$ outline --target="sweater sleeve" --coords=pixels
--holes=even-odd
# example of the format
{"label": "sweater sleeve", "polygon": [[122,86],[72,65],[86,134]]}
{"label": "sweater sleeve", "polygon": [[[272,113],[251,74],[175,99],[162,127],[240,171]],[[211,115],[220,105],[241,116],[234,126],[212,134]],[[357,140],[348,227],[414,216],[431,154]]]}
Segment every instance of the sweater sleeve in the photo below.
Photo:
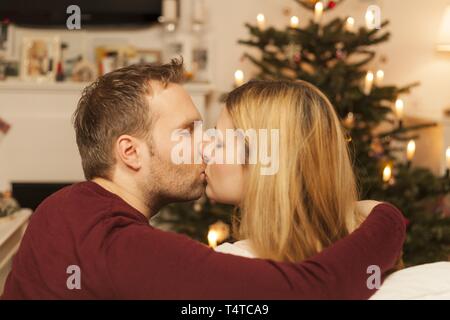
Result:
{"label": "sweater sleeve", "polygon": [[281,263],[259,259],[252,259],[219,253],[203,245],[184,236],[143,225],[129,225],[125,228],[115,228],[107,243],[106,260],[109,270],[109,276],[117,298],[124,299],[368,299],[375,291],[367,286],[368,273],[367,268],[371,265],[377,265],[383,274],[392,268],[401,251],[405,236],[405,225],[403,217],[399,210],[385,202],[377,205],[358,229],[315,256],[299,263]]}

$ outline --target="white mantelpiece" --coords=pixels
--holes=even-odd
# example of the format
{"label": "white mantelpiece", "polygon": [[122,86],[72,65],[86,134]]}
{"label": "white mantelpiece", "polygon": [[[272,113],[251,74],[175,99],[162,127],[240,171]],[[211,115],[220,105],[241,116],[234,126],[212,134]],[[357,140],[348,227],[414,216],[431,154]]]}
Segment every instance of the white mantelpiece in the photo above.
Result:
{"label": "white mantelpiece", "polygon": [[[82,91],[86,84],[65,82],[61,83],[42,83],[24,82],[17,80],[0,81],[0,116],[13,126],[0,145],[0,179],[18,182],[69,182],[83,180],[82,170],[71,119]],[[205,84],[189,83],[184,85],[191,95],[195,104],[204,118],[206,117],[208,96],[212,91],[211,85]]]}

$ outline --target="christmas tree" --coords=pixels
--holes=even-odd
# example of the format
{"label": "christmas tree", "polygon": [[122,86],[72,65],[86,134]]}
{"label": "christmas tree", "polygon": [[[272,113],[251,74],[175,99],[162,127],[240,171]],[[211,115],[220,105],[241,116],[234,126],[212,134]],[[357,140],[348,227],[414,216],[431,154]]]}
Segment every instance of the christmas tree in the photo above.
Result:
{"label": "christmas tree", "polygon": [[[408,221],[407,235],[403,257],[406,266],[448,259],[450,254],[450,217],[447,212],[445,202],[450,186],[449,176],[437,177],[429,169],[412,167],[411,163],[419,130],[435,125],[430,123],[410,125],[403,121],[404,102],[400,99],[419,83],[399,87],[383,84],[384,74],[382,70],[370,70],[376,65],[377,55],[374,46],[389,40],[390,34],[386,29],[388,21],[377,22],[378,13],[374,7],[366,12],[366,26],[357,29],[353,17],[336,18],[326,23],[322,23],[323,15],[343,1],[293,0],[301,6],[311,11],[311,19],[305,27],[300,27],[297,16],[291,17],[290,25],[283,29],[265,26],[265,15],[259,14],[255,25],[245,24],[251,37],[238,43],[254,49],[252,54],[247,53],[243,56],[256,67],[257,71],[253,78],[264,79],[302,79],[315,85],[330,99],[347,132],[349,145],[354,161],[354,168],[360,187],[360,198],[390,202],[402,210]],[[166,220],[175,230],[184,232],[205,243],[209,225],[219,219],[229,224],[230,208],[216,206],[207,200],[192,204],[175,206],[170,209],[172,219]]]}

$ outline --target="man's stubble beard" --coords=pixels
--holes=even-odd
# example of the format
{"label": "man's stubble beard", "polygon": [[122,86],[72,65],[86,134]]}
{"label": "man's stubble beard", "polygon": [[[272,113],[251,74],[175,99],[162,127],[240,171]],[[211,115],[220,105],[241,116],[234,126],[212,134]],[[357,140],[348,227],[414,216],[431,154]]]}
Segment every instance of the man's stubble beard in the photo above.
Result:
{"label": "man's stubble beard", "polygon": [[173,202],[181,202],[195,200],[201,197],[205,190],[205,183],[200,179],[201,165],[189,164],[183,164],[177,165],[168,160],[163,158],[153,146],[149,146],[150,154],[150,165],[148,178],[145,182],[145,189],[150,198],[157,198],[161,205],[163,206]]}

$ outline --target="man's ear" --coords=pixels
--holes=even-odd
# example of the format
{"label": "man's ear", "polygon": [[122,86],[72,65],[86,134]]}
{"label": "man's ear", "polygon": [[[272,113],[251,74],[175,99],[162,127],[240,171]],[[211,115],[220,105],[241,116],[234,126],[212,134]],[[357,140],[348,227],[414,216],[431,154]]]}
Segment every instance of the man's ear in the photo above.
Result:
{"label": "man's ear", "polygon": [[117,139],[116,146],[116,152],[118,156],[118,160],[120,159],[124,164],[134,170],[138,170],[141,168],[142,164],[140,145],[139,141],[135,138],[131,136],[127,135],[122,135]]}

